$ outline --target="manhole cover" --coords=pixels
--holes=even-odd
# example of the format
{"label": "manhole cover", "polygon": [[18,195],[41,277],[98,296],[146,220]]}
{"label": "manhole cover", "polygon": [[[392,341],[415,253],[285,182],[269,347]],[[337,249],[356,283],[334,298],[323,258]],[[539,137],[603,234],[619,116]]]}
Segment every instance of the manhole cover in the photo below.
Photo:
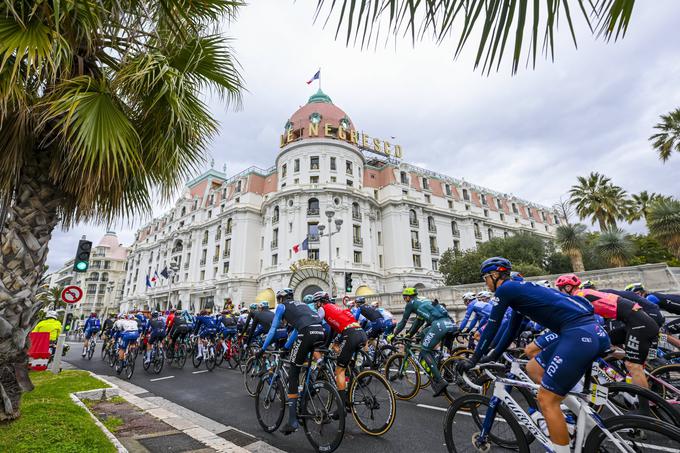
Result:
{"label": "manhole cover", "polygon": [[205,448],[205,445],[191,437],[183,433],[179,433],[177,434],[165,435],[161,436],[138,439],[139,444],[140,443],[151,452],[182,452],[196,450]]}
{"label": "manhole cover", "polygon": [[235,444],[240,447],[246,446],[257,441],[257,439],[250,435],[246,434],[234,429],[230,429],[218,434],[217,435],[222,438]]}

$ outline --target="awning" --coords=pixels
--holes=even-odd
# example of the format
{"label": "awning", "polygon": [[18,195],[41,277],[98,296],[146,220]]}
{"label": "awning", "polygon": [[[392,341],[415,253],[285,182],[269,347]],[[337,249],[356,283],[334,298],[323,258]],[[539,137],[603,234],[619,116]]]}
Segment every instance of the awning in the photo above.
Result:
{"label": "awning", "polygon": [[365,285],[362,285],[357,288],[356,292],[356,296],[367,296],[372,295],[377,293],[374,290],[369,287]]}
{"label": "awning", "polygon": [[260,302],[265,301],[269,302],[271,308],[275,305],[275,293],[271,288],[267,288],[267,289],[261,291],[257,294],[255,302]]}

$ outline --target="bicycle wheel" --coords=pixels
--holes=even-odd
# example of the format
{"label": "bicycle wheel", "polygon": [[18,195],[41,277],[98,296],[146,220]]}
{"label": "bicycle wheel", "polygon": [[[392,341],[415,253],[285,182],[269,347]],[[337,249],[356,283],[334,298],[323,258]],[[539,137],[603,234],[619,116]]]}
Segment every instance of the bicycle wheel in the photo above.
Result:
{"label": "bicycle wheel", "polygon": [[230,347],[230,359],[229,364],[232,369],[235,369],[240,366],[241,358],[241,351],[237,342],[233,340]]}
{"label": "bicycle wheel", "polygon": [[[493,443],[504,448],[516,450],[520,453],[529,453],[529,447],[520,425],[508,408],[499,403],[487,440],[478,446],[482,425],[485,420],[490,400],[483,395],[469,394],[456,399],[449,407],[444,418],[444,435],[447,448],[449,452],[469,452],[490,451]],[[473,422],[471,427],[470,420]]]}
{"label": "bicycle wheel", "polygon": [[327,382],[320,381],[312,384],[306,388],[298,407],[298,417],[302,419],[302,424],[306,437],[317,452],[333,452],[338,448],[343,438],[345,429],[345,409],[339,394],[333,385]]}
{"label": "bicycle wheel", "polygon": [[125,375],[128,380],[130,380],[131,379],[134,373],[135,363],[132,352],[131,354],[126,355],[127,359],[126,358]]}
{"label": "bicycle wheel", "polygon": [[645,399],[649,401],[650,414],[655,418],[680,427],[680,413],[668,402],[660,395],[651,390],[635,385],[622,382],[615,382],[605,385],[608,389],[608,400],[618,407],[624,414],[630,411],[639,411],[640,407],[639,403],[640,399]]}
{"label": "bicycle wheel", "polygon": [[650,371],[650,376],[648,380],[651,389],[668,401],[673,401],[676,406],[680,403],[680,393],[657,381],[657,379],[661,380],[677,389],[680,389],[680,364],[675,363],[661,366]]}
{"label": "bicycle wheel", "polygon": [[[194,346],[191,353],[192,355],[192,363],[194,367],[195,368],[199,368],[201,364],[203,360],[202,356],[201,358],[197,357],[198,353],[198,347]],[[205,355],[205,350],[204,353]]]}
{"label": "bicycle wheel", "polygon": [[[680,429],[672,425],[653,418],[633,415],[622,415],[609,418],[603,421],[604,427],[616,440],[623,443],[628,447],[637,452],[660,451],[678,451],[676,447],[680,444]],[[617,452],[621,451],[615,443],[601,427],[597,426],[586,437],[584,452]]]}
{"label": "bicycle wheel", "polygon": [[93,338],[92,340],[91,338],[87,353],[87,359],[90,360],[91,360],[94,354],[96,347],[96,342]]}
{"label": "bicycle wheel", "polygon": [[449,382],[454,384],[455,388],[451,388],[447,391],[450,393],[447,397],[451,403],[459,395],[473,393],[481,393],[484,389],[484,385],[487,381],[487,377],[480,372],[470,371],[466,373],[468,380],[466,381],[464,377],[457,372],[456,367],[457,363],[466,359],[462,356],[456,355],[447,358],[440,366],[440,372],[443,378]]}
{"label": "bicycle wheel", "polygon": [[273,376],[270,378],[259,380],[255,396],[256,414],[259,423],[265,432],[270,433],[276,431],[281,424],[285,414],[286,404],[286,392],[283,384],[279,376]]}
{"label": "bicycle wheel", "polygon": [[105,342],[104,344],[103,342],[100,354],[101,360],[106,362],[106,361],[108,357],[108,348]]}
{"label": "bicycle wheel", "polygon": [[247,360],[245,367],[246,370],[244,374],[244,382],[247,393],[251,396],[255,396],[256,393],[262,367],[262,364],[254,355]]}
{"label": "bicycle wheel", "polygon": [[214,349],[215,357],[215,362],[216,366],[220,366],[223,362],[224,360],[225,350],[221,342],[219,342],[215,345]]}
{"label": "bicycle wheel", "polygon": [[117,360],[118,353],[117,349],[114,348],[113,350],[109,352],[108,357],[108,363],[111,368],[114,368],[115,365]]}
{"label": "bicycle wheel", "polygon": [[207,349],[207,351],[203,353],[206,354],[205,361],[206,367],[209,371],[213,371],[215,369],[216,363],[216,356],[215,349],[213,345],[210,345]]}
{"label": "bicycle wheel", "polygon": [[375,354],[372,364],[372,369],[379,371],[383,369],[386,362],[389,357],[393,354],[398,352],[394,346],[388,344],[380,347]]}
{"label": "bicycle wheel", "polygon": [[387,380],[378,372],[371,370],[364,370],[353,378],[349,391],[349,400],[353,417],[359,427],[367,434],[377,436],[382,435],[390,429],[396,417],[396,399]]}
{"label": "bicycle wheel", "polygon": [[158,347],[155,352],[155,357],[153,363],[153,370],[155,374],[160,374],[163,368],[164,364],[164,353],[162,348]]}
{"label": "bicycle wheel", "polygon": [[403,400],[409,400],[416,396],[420,387],[420,375],[418,366],[411,357],[405,358],[403,353],[392,354],[385,364],[385,370],[384,374],[394,393],[397,398]]}

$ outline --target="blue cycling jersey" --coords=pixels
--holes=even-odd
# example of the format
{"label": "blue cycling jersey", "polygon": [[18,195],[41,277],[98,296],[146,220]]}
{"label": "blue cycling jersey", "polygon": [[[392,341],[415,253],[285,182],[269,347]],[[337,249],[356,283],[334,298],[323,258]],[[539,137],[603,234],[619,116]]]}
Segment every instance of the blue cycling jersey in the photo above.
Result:
{"label": "blue cycling jersey", "polygon": [[85,323],[84,328],[84,330],[100,330],[101,326],[99,318],[93,317],[95,318],[88,318]]}
{"label": "blue cycling jersey", "polygon": [[298,329],[303,329],[312,325],[322,325],[322,321],[317,312],[308,309],[309,307],[304,303],[296,301],[286,301],[277,305],[269,331],[262,346],[263,352],[272,342],[276,335],[277,329],[284,318],[293,329],[284,347],[288,350],[297,338],[298,334]]}
{"label": "blue cycling jersey", "polygon": [[204,332],[209,329],[215,329],[216,327],[215,319],[211,316],[206,315],[204,316],[196,316],[194,324],[194,332]]}
{"label": "blue cycling jersey", "polygon": [[479,325],[485,324],[491,312],[492,304],[480,301],[478,301],[475,299],[468,304],[465,316],[464,317],[460,324],[460,330],[465,329],[470,318],[473,313],[475,316],[470,325],[469,330],[473,330],[479,321],[483,321]]}
{"label": "blue cycling jersey", "polygon": [[595,323],[592,306],[584,299],[563,294],[554,290],[525,281],[521,282],[507,280],[497,288],[495,295],[498,301],[494,307],[475,351],[475,358],[479,359],[488,349],[491,342],[499,330],[501,321],[506,311],[509,307],[513,308],[504,340],[499,342],[496,349],[500,354],[517,334],[525,316],[558,334],[565,328],[591,323]]}

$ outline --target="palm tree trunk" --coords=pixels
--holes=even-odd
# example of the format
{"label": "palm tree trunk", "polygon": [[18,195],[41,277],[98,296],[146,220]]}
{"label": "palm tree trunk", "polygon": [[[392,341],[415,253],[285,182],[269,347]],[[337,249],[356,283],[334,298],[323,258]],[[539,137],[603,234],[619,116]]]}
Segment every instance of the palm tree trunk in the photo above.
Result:
{"label": "palm tree trunk", "polygon": [[7,208],[7,214],[0,232],[1,255],[0,260],[0,421],[13,419],[19,416],[21,392],[33,390],[27,371],[28,335],[33,326],[35,313],[42,307],[35,296],[43,274],[51,234],[58,222],[57,209],[63,199],[48,177],[49,163],[44,152],[37,151],[33,156],[27,157],[21,173],[14,198]]}
{"label": "palm tree trunk", "polygon": [[583,259],[581,251],[577,249],[574,249],[570,251],[569,255],[573,272],[584,272],[585,270]]}
{"label": "palm tree trunk", "polygon": [[600,232],[603,232],[609,230],[606,219],[602,216],[598,216],[597,219],[599,226]]}

